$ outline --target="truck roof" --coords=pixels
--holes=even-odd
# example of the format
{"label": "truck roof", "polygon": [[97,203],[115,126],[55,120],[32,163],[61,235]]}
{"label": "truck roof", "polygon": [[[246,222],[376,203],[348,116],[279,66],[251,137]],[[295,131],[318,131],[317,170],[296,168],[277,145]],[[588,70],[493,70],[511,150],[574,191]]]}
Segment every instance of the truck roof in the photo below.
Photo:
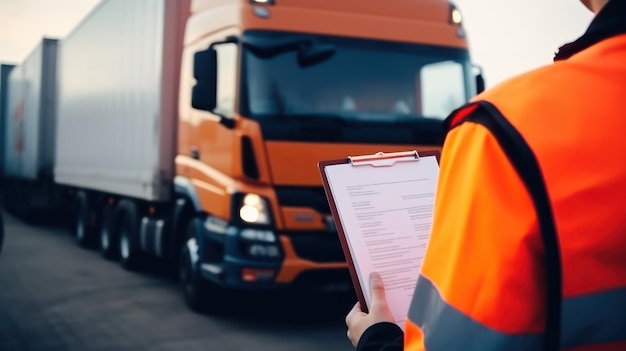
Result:
{"label": "truck roof", "polygon": [[453,6],[448,0],[276,0],[268,0],[257,2],[253,0],[192,0],[192,18],[187,27],[187,43],[195,41],[201,35],[219,30],[218,25],[224,28],[236,26],[241,31],[257,29],[300,32],[327,35],[332,35],[407,42],[466,48],[465,33],[462,26],[450,23]]}
{"label": "truck roof", "polygon": [[[348,13],[359,15],[379,16],[442,23],[448,21],[448,13],[451,3],[446,0],[341,0],[271,0],[260,1],[256,3],[250,0],[192,0],[192,13],[234,4],[265,6],[280,8],[290,8],[317,11],[326,11],[338,13]],[[271,2],[275,3],[272,5],[265,5]]]}

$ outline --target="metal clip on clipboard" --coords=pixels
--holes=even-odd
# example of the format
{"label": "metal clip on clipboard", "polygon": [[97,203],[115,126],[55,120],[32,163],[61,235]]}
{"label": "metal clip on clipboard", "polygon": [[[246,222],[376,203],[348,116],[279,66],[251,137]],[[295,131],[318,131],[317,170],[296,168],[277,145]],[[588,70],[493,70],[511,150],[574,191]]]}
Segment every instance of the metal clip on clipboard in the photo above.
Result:
{"label": "metal clip on clipboard", "polygon": [[378,152],[372,155],[354,156],[348,156],[349,163],[353,166],[357,166],[368,165],[376,167],[386,167],[393,166],[396,162],[417,161],[420,159],[418,152],[414,150],[410,151],[388,153]]}

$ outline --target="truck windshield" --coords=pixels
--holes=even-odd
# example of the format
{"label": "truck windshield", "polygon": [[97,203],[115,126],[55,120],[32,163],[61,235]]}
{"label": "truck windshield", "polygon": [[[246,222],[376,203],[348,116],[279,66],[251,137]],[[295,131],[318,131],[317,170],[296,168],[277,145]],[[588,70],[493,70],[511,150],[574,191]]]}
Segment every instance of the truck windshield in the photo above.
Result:
{"label": "truck windshield", "polygon": [[[333,49],[332,55],[322,55],[320,60],[303,65],[301,58],[302,50],[277,50],[269,55],[244,45],[242,78],[243,88],[240,109],[243,115],[260,121],[279,118],[283,121],[294,119],[307,120],[315,119],[318,124],[325,118],[332,122],[362,126],[369,124],[396,124],[404,126],[411,123],[429,127],[420,129],[440,130],[441,122],[453,111],[469,99],[476,92],[470,84],[470,67],[468,51],[460,49],[412,44],[323,36],[311,36],[316,46]],[[246,33],[251,42],[289,42],[296,34],[260,31]]]}

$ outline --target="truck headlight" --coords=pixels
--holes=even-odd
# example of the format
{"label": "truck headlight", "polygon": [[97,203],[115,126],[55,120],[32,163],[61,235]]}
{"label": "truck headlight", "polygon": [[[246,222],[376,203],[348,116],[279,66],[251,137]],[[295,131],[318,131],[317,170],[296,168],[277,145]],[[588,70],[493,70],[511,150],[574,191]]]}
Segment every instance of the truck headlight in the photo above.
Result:
{"label": "truck headlight", "polygon": [[241,219],[245,222],[255,224],[270,224],[270,217],[267,203],[265,199],[258,195],[249,193],[244,196],[241,206],[239,210],[239,215]]}

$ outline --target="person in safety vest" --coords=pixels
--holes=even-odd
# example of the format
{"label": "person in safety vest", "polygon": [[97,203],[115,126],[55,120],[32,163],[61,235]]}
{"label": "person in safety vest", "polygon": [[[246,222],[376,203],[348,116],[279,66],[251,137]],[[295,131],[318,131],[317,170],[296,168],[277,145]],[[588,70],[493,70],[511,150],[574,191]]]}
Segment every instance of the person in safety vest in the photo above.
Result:
{"label": "person in safety vest", "polygon": [[396,325],[387,305],[382,276],[374,272],[370,278],[371,307],[365,314],[357,303],[346,317],[348,337],[357,350],[502,351],[525,350],[626,350],[626,0],[582,0],[596,15],[582,37],[560,48],[552,64],[510,79],[482,93],[447,118],[448,131],[442,151],[431,236],[403,330]]}

